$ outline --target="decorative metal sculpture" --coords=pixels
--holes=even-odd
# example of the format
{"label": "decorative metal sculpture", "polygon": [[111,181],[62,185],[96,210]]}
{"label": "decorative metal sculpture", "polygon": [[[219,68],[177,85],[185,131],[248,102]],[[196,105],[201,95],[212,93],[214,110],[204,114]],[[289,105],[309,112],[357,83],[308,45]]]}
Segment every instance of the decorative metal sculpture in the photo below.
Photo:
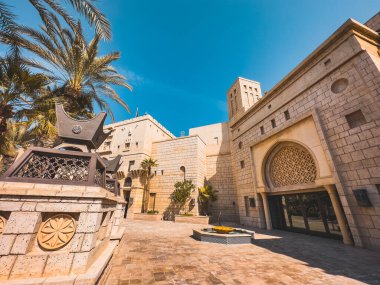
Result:
{"label": "decorative metal sculpture", "polygon": [[90,149],[97,149],[104,141],[110,133],[104,133],[103,129],[103,125],[106,117],[106,113],[104,112],[99,113],[98,115],[91,119],[83,120],[78,120],[71,117],[66,113],[64,109],[62,104],[57,104],[56,109],[57,123],[58,135],[62,141],[66,144],[72,144],[73,146],[80,145],[86,145]]}
{"label": "decorative metal sculpture", "polygon": [[64,214],[60,214],[54,216],[50,218],[45,222],[41,225],[37,235],[38,242],[41,247],[47,250],[56,250],[61,248],[70,242],[75,233],[76,227],[75,221],[70,215]]}

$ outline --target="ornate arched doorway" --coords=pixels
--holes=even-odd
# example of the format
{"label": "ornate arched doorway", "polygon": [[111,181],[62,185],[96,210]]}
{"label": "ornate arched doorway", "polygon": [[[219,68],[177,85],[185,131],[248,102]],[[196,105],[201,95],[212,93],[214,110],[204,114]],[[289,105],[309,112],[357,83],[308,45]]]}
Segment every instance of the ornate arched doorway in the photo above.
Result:
{"label": "ornate arched doorway", "polygon": [[318,177],[318,167],[315,159],[310,151],[301,145],[291,142],[282,142],[272,149],[266,159],[264,168],[266,184],[269,190],[267,199],[269,207],[269,212],[271,224],[273,228],[337,238],[341,238],[341,232],[329,194],[323,187],[319,188],[316,186],[315,182]]}

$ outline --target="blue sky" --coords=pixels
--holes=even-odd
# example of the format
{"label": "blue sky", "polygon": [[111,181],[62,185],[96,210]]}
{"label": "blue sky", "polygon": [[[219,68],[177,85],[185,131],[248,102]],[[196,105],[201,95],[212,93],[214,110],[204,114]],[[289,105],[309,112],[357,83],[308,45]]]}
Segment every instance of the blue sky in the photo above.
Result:
{"label": "blue sky", "polygon": [[[247,0],[102,0],[97,4],[111,21],[113,36],[112,40],[102,44],[101,51],[120,50],[123,57],[114,65],[120,72],[128,77],[128,81],[134,88],[133,92],[121,89],[116,89],[131,108],[132,114],[128,113],[115,103],[111,104],[117,122],[134,117],[137,106],[141,114],[148,112],[177,136],[182,129],[187,132],[189,128],[227,120],[226,91],[238,75],[261,82],[262,90],[269,90],[350,17],[363,23],[380,10],[379,0],[291,0],[285,1]],[[38,24],[38,18],[26,0],[11,1],[20,23],[34,25]]]}

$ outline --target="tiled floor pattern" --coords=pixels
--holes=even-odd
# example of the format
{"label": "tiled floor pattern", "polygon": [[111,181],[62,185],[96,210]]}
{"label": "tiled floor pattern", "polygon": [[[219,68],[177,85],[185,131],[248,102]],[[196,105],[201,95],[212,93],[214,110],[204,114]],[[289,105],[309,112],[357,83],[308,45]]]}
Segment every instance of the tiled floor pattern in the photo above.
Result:
{"label": "tiled floor pattern", "polygon": [[111,285],[142,284],[248,284],[256,285],[267,284],[340,284],[380,284],[380,253],[364,249],[346,246],[339,241],[280,231],[261,231],[256,234],[255,243],[250,245],[225,245],[201,242],[195,240],[191,237],[193,228],[201,228],[205,226],[167,222],[153,222],[128,220],[126,232],[117,250],[112,259],[101,284]]}

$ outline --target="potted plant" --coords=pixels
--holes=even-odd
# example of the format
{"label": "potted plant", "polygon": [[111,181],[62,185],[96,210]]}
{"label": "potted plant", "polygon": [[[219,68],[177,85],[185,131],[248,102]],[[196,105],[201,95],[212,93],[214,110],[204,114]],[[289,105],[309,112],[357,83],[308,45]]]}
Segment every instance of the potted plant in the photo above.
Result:
{"label": "potted plant", "polygon": [[178,182],[174,185],[175,189],[170,197],[171,201],[176,207],[174,207],[178,210],[178,214],[175,217],[175,222],[191,223],[204,224],[208,224],[210,218],[206,216],[195,216],[191,213],[189,213],[191,205],[193,208],[195,205],[195,199],[191,199],[191,193],[195,191],[195,186],[191,180],[186,180]]}

